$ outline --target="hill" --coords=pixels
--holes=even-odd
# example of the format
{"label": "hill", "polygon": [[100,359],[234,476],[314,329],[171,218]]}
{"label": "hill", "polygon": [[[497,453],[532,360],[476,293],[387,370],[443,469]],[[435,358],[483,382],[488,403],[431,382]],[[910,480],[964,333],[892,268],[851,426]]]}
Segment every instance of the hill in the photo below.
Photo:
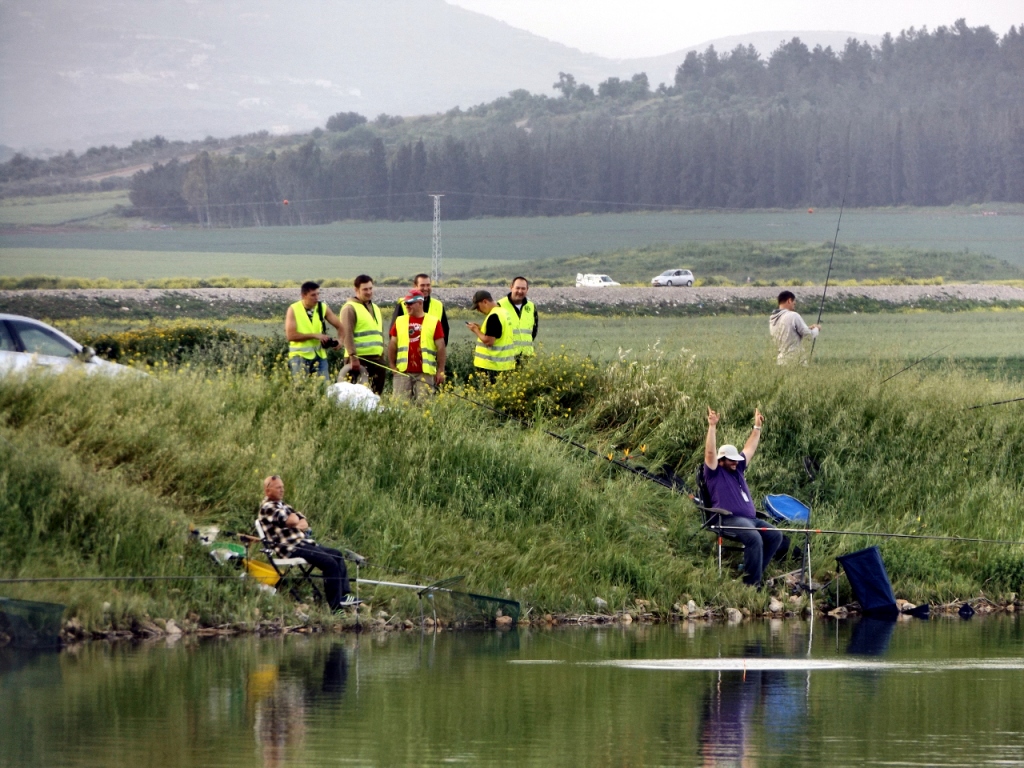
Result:
{"label": "hill", "polygon": [[[670,82],[686,52],[637,61],[608,59],[581,52],[439,0],[389,0],[385,3],[299,1],[283,4],[261,0],[244,3],[184,3],[167,0],[144,2],[7,0],[0,9],[0,142],[21,148],[62,150],[129,142],[156,134],[185,140],[268,131],[279,133],[310,130],[337,112],[424,114],[489,101],[519,87],[548,94],[560,71],[573,72],[583,81],[595,84],[610,76],[626,77],[647,67],[654,82]],[[834,39],[835,33],[769,33],[771,46],[798,34],[811,43]]]}

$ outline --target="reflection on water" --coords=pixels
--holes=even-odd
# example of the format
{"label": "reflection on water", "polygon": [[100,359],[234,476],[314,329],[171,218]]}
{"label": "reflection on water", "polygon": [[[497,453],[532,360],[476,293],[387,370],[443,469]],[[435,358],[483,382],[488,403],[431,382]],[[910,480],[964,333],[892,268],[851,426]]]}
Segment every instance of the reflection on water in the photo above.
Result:
{"label": "reflection on water", "polygon": [[27,654],[0,649],[0,766],[308,766],[342,763],[360,765],[619,765],[623,764],[736,765],[1008,764],[1024,762],[1024,640],[1018,618],[975,620],[819,623],[813,634],[804,622],[755,622],[732,626],[683,625],[579,630],[268,638],[109,645],[99,642],[61,653]]}
{"label": "reflection on water", "polygon": [[[748,741],[751,728],[758,725],[765,742],[765,752],[785,751],[788,738],[798,735],[806,716],[807,679],[803,674],[766,669],[756,669],[739,672],[719,671],[708,687],[703,702],[699,741],[699,754],[705,766],[752,765],[759,748]],[[742,658],[752,660],[765,655],[765,648],[759,643],[745,646]]]}
{"label": "reflection on water", "polygon": [[856,655],[879,656],[887,651],[897,622],[893,620],[864,617],[855,624],[847,649],[847,653]]}
{"label": "reflection on water", "polygon": [[317,679],[314,664],[307,674],[291,669],[283,662],[263,664],[251,670],[247,676],[246,701],[253,713],[253,728],[265,768],[273,768],[288,765],[304,744],[307,714],[309,707],[329,707],[342,699],[346,689],[348,673],[348,654],[343,644],[339,640],[329,646],[323,663],[322,676]]}

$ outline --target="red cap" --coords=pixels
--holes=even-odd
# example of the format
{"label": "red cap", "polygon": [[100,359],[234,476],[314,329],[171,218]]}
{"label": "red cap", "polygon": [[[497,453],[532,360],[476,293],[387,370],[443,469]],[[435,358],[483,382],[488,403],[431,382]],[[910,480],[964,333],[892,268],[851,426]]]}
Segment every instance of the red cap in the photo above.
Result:
{"label": "red cap", "polygon": [[405,304],[413,303],[417,301],[423,301],[424,299],[423,293],[420,291],[415,289],[411,290],[409,294],[405,296],[403,300]]}

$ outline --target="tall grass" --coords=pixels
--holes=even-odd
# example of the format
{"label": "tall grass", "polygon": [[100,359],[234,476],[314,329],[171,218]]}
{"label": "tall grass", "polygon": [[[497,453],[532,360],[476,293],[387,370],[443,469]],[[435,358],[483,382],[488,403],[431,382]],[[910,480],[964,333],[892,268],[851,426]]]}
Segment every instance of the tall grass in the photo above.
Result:
{"label": "tall grass", "polygon": [[[0,537],[0,570],[6,575],[220,573],[185,533],[188,524],[215,523],[228,530],[249,530],[259,501],[261,477],[276,471],[286,479],[288,500],[309,515],[318,539],[360,551],[377,564],[437,578],[463,574],[474,591],[514,596],[536,611],[588,611],[595,596],[618,608],[643,597],[662,610],[687,597],[703,604],[763,607],[769,597],[742,586],[730,571],[718,577],[711,536],[701,531],[692,503],[544,435],[542,427],[564,432],[600,452],[689,476],[701,459],[707,404],[723,413],[719,440],[743,444],[756,406],[768,416],[761,445],[748,475],[756,494],[782,491],[813,502],[815,527],[1024,540],[1024,422],[1016,405],[965,411],[966,406],[1022,394],[1009,384],[977,381],[952,370],[904,374],[898,386],[879,386],[880,368],[872,363],[779,370],[770,360],[733,364],[690,362],[617,363],[600,368],[563,355],[527,366],[490,393],[458,390],[534,420],[530,429],[510,423],[449,394],[418,409],[395,403],[372,415],[332,405],[312,382],[296,383],[278,368],[175,370],[146,380],[42,376],[0,381],[0,503],[7,522]],[[1024,592],[1022,547],[821,537],[815,539],[816,578],[834,573],[833,555],[879,542],[898,593],[915,601]],[[93,625],[199,612],[206,621],[241,620],[292,609],[287,599],[265,597],[240,581],[35,587],[22,593],[67,601]],[[803,474],[802,456],[814,457],[823,469],[813,486]]]}

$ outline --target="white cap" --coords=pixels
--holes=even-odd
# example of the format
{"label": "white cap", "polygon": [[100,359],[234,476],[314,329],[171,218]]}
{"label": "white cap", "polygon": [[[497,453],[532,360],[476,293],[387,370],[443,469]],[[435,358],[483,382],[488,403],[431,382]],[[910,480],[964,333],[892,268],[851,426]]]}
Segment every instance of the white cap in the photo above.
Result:
{"label": "white cap", "polygon": [[720,459],[724,458],[739,462],[744,460],[744,457],[740,454],[735,445],[727,444],[720,447],[717,454],[717,458]]}

